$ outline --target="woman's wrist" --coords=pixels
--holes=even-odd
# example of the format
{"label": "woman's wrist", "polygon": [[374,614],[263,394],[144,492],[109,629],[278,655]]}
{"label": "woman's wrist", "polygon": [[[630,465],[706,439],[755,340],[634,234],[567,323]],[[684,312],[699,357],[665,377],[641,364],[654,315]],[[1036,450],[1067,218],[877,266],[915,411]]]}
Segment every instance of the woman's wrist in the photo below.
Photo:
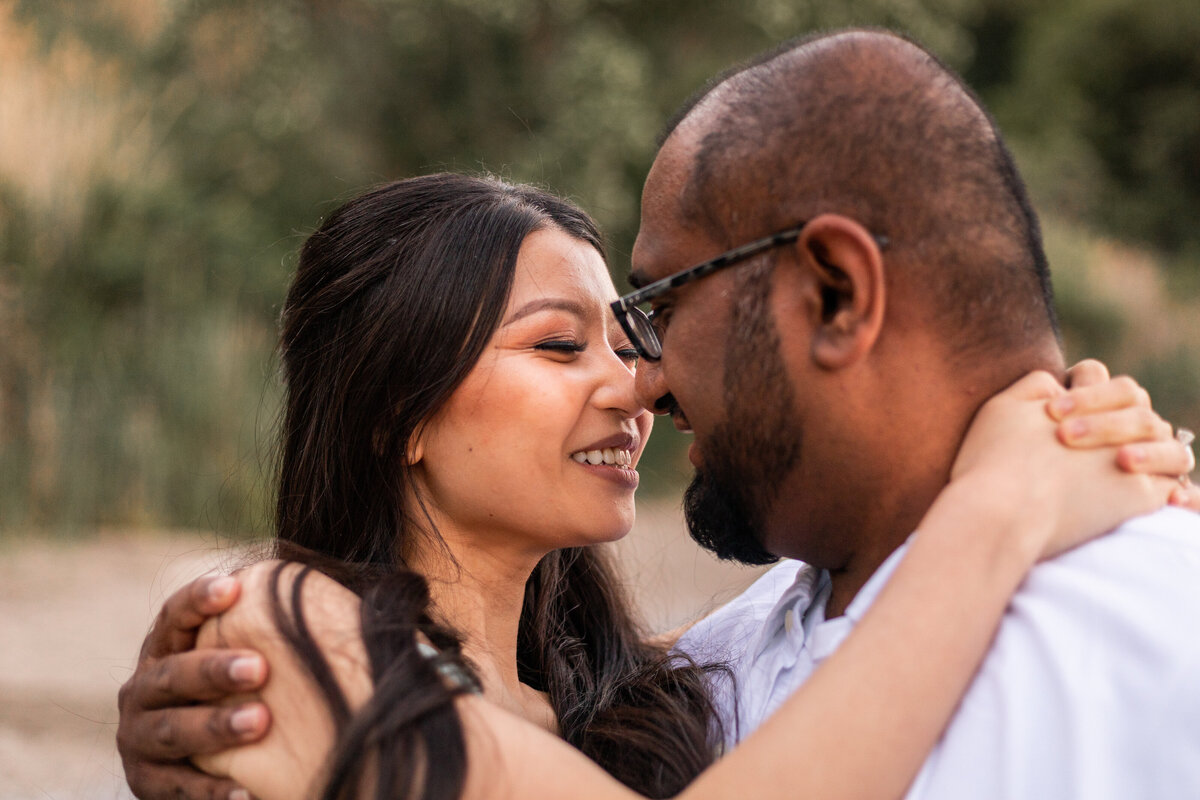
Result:
{"label": "woman's wrist", "polygon": [[1035,514],[1030,504],[1005,491],[1005,482],[1012,479],[1002,474],[992,475],[979,471],[972,471],[955,478],[940,494],[920,522],[918,539],[949,554],[958,568],[976,570],[978,575],[992,574],[1004,584],[1015,588],[1041,556],[1052,522]]}

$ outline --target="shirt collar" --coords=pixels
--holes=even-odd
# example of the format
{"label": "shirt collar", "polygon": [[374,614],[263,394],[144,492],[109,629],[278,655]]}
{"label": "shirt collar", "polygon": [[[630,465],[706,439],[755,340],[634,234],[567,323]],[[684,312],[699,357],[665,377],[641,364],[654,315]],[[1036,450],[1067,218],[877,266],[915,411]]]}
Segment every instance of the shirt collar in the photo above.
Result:
{"label": "shirt collar", "polygon": [[[759,632],[750,649],[752,658],[758,658],[776,636],[798,635],[803,640],[801,626],[802,618],[819,590],[823,571],[807,564],[801,564],[793,582],[782,594],[765,618]],[[788,626],[789,613],[791,622]]]}
{"label": "shirt collar", "polygon": [[766,617],[749,651],[755,660],[777,639],[789,640],[797,650],[814,631],[820,629],[824,635],[818,637],[818,658],[822,658],[832,652],[861,619],[896,569],[908,547],[907,541],[891,554],[872,575],[852,600],[842,617],[831,620],[817,619],[815,625],[806,624],[806,615],[814,601],[823,596],[827,599],[830,578],[828,572],[806,564],[801,565],[792,584],[786,589]]}

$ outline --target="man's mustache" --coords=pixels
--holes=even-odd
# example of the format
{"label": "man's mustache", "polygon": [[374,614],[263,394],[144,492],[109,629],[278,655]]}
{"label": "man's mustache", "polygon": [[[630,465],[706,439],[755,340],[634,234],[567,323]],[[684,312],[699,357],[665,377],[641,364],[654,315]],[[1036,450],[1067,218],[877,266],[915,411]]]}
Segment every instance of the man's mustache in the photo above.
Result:
{"label": "man's mustache", "polygon": [[673,417],[682,414],[681,410],[678,403],[672,394],[669,392],[656,399],[653,403],[652,411],[669,414]]}

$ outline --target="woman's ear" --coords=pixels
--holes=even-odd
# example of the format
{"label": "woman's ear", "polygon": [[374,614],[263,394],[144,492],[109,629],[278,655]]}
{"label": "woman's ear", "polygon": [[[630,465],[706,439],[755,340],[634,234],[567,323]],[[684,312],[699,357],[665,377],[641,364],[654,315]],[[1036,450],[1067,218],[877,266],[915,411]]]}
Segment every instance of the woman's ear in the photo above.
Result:
{"label": "woman's ear", "polygon": [[419,463],[423,458],[424,441],[423,432],[423,428],[419,428],[412,433],[406,448],[406,462],[407,466],[412,467]]}
{"label": "woman's ear", "polygon": [[886,302],[884,267],[880,244],[868,230],[851,218],[836,214],[823,214],[808,222],[795,245],[800,263],[811,271],[820,319],[815,320],[810,352],[813,361],[823,369],[837,370],[858,362],[873,348],[882,327]]}
{"label": "woman's ear", "polygon": [[[415,465],[423,459],[424,439],[422,426],[413,431],[407,443],[405,453],[405,464],[410,467]],[[385,448],[385,433],[378,428],[372,436],[372,446],[377,456],[383,455]]]}

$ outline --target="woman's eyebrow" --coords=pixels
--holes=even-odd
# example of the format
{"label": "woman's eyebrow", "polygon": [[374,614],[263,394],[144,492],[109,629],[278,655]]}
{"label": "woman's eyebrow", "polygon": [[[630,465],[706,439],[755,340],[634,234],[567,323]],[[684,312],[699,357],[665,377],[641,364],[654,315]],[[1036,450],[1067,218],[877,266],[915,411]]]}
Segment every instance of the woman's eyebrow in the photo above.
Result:
{"label": "woman's eyebrow", "polygon": [[502,324],[501,328],[535,313],[546,310],[558,310],[570,313],[582,319],[587,317],[588,309],[585,305],[573,299],[548,297],[531,301],[513,312]]}

